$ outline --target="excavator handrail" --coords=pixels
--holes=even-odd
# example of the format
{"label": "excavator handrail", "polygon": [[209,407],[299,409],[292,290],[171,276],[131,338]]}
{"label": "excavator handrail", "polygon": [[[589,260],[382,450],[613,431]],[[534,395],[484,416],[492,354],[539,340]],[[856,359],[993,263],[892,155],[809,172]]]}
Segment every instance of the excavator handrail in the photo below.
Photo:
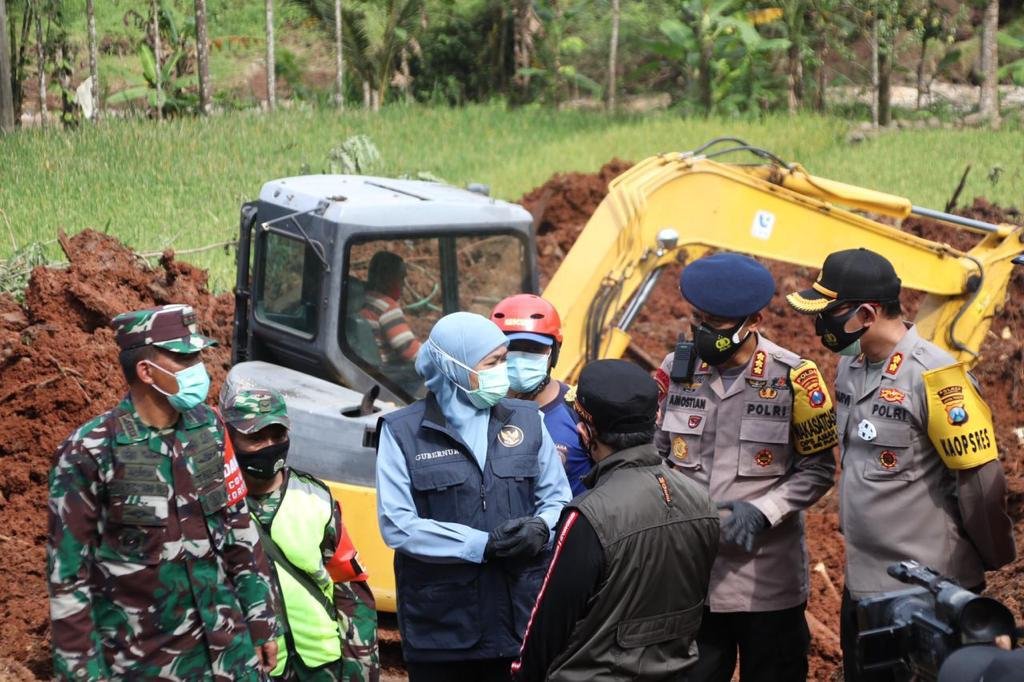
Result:
{"label": "excavator handrail", "polygon": [[[721,138],[691,152],[665,153],[645,159],[612,181],[608,192],[543,293],[562,315],[564,342],[556,374],[571,380],[588,358],[621,356],[629,344],[627,329],[664,267],[678,259],[691,260],[711,249],[731,250],[817,269],[832,251],[863,246],[884,254],[892,261],[905,286],[928,293],[917,317],[920,332],[964,361],[973,362],[996,309],[1002,304],[1012,265],[1024,253],[1019,226],[992,225],[915,206],[906,198],[811,175],[797,163],[785,163],[777,156],[734,138]],[[935,219],[984,236],[967,252],[902,231],[870,216],[888,216],[898,221],[913,214]],[[735,151],[748,151],[772,163],[753,165],[729,164],[713,160],[703,152],[725,141],[741,146],[712,152],[714,156]],[[670,249],[657,237],[666,232],[679,236]]]}

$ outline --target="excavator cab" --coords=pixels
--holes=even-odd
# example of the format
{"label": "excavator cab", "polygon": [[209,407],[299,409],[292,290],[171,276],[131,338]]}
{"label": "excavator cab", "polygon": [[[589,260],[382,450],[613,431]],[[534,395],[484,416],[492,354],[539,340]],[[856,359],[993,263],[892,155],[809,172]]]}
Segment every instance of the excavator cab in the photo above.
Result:
{"label": "excavator cab", "polygon": [[342,504],[346,524],[373,578],[379,606],[389,611],[395,607],[390,553],[378,534],[374,493],[375,450],[363,438],[372,431],[381,412],[397,408],[425,394],[422,380],[415,372],[412,340],[423,342],[439,317],[458,310],[488,315],[495,304],[510,293],[537,291],[537,269],[531,217],[522,207],[439,183],[359,176],[319,175],[286,178],[265,183],[257,201],[244,204],[241,210],[231,371],[227,381],[276,389],[285,396],[292,424],[289,464],[325,480]]}

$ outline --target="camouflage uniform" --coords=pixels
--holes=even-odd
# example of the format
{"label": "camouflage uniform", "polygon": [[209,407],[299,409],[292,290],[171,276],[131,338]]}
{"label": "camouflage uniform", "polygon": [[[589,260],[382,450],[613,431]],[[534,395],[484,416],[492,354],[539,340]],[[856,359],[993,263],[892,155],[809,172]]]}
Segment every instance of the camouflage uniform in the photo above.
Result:
{"label": "camouflage uniform", "polygon": [[[312,669],[305,666],[300,656],[295,653],[291,639],[282,633],[285,642],[283,647],[289,647],[286,667],[278,679],[325,682],[376,682],[379,678],[379,665],[377,641],[377,617],[373,595],[366,580],[353,580],[348,582],[335,582],[333,586],[333,603],[340,631],[345,636],[342,645],[342,659],[338,665],[328,665]],[[283,397],[275,391],[247,386],[225,384],[220,399],[225,421],[241,433],[252,434],[277,423],[286,428],[290,426]],[[291,479],[298,478],[311,482],[329,492],[323,483],[308,474],[286,467],[284,483],[266,495],[250,494],[248,499],[252,516],[268,533]],[[343,532],[340,506],[332,500],[331,521],[324,527],[319,547],[324,567],[331,568],[339,564],[339,546]],[[283,630],[288,626],[289,616],[296,617],[286,612],[279,619]],[[279,594],[276,602],[285,608],[285,599]],[[275,576],[278,568],[271,562]],[[275,586],[280,589],[279,582],[275,580]],[[355,573],[361,573],[357,565]]]}
{"label": "camouflage uniform", "polygon": [[[203,404],[182,414],[175,425],[162,429],[149,428],[140,418],[129,396],[113,409],[83,425],[59,447],[49,479],[49,532],[46,546],[55,676],[62,679],[258,680],[256,648],[274,636],[276,627],[266,560],[243,499],[229,506],[225,484],[224,433],[212,410]],[[196,334],[191,308],[178,305],[120,315],[113,321],[122,350],[150,344],[176,352],[194,352],[213,342]]]}

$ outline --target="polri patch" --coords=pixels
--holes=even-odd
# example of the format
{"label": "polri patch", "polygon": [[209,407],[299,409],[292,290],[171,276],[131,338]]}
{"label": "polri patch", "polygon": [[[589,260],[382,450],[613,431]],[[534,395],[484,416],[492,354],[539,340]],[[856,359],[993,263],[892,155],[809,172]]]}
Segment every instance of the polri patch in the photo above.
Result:
{"label": "polri patch", "polygon": [[886,469],[892,469],[896,467],[898,463],[898,459],[895,453],[891,450],[883,450],[879,456],[879,461],[882,467]]}
{"label": "polri patch", "polygon": [[688,447],[685,439],[680,436],[676,436],[673,440],[672,447],[672,453],[675,458],[680,461],[685,461],[688,455]]}
{"label": "polri patch", "polygon": [[886,402],[896,404],[902,404],[906,396],[904,391],[894,388],[889,387],[887,388],[881,388],[879,392],[879,398]]}
{"label": "polri patch", "polygon": [[762,448],[755,456],[754,460],[757,465],[761,467],[768,467],[774,460],[774,455],[771,449],[767,448]]}

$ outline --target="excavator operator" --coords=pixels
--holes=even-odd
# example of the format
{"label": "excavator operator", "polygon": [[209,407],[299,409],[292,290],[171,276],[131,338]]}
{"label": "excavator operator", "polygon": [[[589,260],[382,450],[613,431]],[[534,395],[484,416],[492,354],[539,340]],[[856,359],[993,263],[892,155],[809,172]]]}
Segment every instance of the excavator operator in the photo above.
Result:
{"label": "excavator operator", "polygon": [[509,350],[507,358],[510,387],[509,397],[535,401],[544,415],[544,423],[560,456],[574,497],[587,490],[582,480],[592,469],[592,461],[581,445],[576,429],[580,419],[573,405],[574,388],[557,380],[551,381],[551,371],[557,362],[562,340],[561,320],[557,311],[552,304],[539,296],[531,294],[518,294],[506,298],[498,303],[491,314],[491,319],[505,334],[509,341]]}
{"label": "excavator operator", "polygon": [[834,410],[817,365],[769,341],[758,331],[765,318],[763,311],[776,291],[771,273],[753,258],[723,252],[693,262],[683,270],[680,282],[682,296],[692,305],[691,330],[696,359],[685,363],[687,344],[681,341],[680,352],[668,354],[656,375],[661,391],[661,421],[655,442],[671,466],[706,488],[722,514],[720,550],[712,568],[710,589],[697,641],[701,657],[688,672],[689,682],[727,682],[732,679],[739,649],[740,682],[802,682],[807,677],[810,636],[804,615],[808,594],[808,568],[802,513],[833,486],[835,465],[832,449],[836,443]]}

